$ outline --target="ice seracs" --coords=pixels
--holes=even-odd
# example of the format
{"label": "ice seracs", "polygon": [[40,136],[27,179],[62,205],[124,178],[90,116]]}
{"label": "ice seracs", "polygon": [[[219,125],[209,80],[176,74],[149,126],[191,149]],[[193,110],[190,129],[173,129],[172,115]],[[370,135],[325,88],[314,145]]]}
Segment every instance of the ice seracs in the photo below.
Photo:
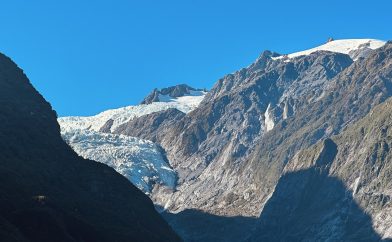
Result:
{"label": "ice seracs", "polygon": [[62,132],[62,137],[73,149],[77,153],[84,158],[94,160],[108,165],[112,167],[118,172],[130,180],[135,185],[145,193],[150,193],[154,185],[158,184],[171,188],[175,188],[177,177],[175,171],[171,169],[170,165],[164,155],[163,155],[159,146],[150,141],[128,136],[111,134],[88,130],[71,130]]}
{"label": "ice seracs", "polygon": [[334,40],[327,42],[327,43],[317,47],[306,50],[285,55],[277,57],[273,57],[272,59],[285,59],[287,60],[301,56],[308,55],[313,53],[317,51],[327,51],[341,53],[350,55],[355,61],[358,57],[355,52],[362,49],[371,49],[371,50],[379,48],[385,45],[387,43],[384,41],[373,39],[343,39],[341,40]]}

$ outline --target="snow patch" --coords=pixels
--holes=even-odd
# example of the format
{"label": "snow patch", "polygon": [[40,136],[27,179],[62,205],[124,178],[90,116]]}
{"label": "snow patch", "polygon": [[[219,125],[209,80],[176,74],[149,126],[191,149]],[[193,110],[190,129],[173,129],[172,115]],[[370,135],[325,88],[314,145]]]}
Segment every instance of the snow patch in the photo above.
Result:
{"label": "snow patch", "polygon": [[271,104],[269,104],[267,108],[267,109],[264,114],[265,120],[265,124],[266,130],[267,132],[273,129],[275,124],[274,122],[274,118],[272,114],[271,113]]}
{"label": "snow patch", "polygon": [[279,59],[287,59],[287,61],[290,59],[295,58],[300,56],[309,55],[317,51],[327,51],[345,54],[349,54],[354,51],[366,48],[372,49],[376,49],[384,46],[386,42],[380,40],[370,39],[345,39],[341,40],[337,40],[331,41],[323,45],[317,47],[302,51],[286,55],[271,58],[276,60]]}
{"label": "snow patch", "polygon": [[353,184],[353,195],[355,195],[358,191],[358,185],[359,187],[361,177],[359,175],[358,179],[357,177]]}

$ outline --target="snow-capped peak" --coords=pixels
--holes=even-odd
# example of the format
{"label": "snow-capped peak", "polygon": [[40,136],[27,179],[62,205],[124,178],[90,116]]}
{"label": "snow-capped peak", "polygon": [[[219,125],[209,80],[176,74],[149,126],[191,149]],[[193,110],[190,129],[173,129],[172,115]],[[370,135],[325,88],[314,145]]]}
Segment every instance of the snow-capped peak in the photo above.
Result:
{"label": "snow-capped peak", "polygon": [[77,116],[71,117],[62,117],[58,119],[61,129],[65,131],[77,129],[82,130],[90,130],[99,131],[110,119],[112,123],[110,130],[113,131],[122,124],[127,122],[137,117],[160,111],[166,110],[171,108],[175,108],[182,112],[187,113],[195,109],[203,99],[206,93],[205,91],[190,91],[189,94],[179,97],[174,98],[169,96],[163,95],[159,96],[159,101],[148,104],[144,104],[113,109],[105,111],[94,116],[84,117]]}
{"label": "snow-capped peak", "polygon": [[382,47],[387,42],[383,41],[374,39],[343,39],[341,40],[334,40],[327,42],[327,43],[317,47],[306,50],[285,55],[277,57],[273,57],[273,59],[285,59],[285,58],[289,59],[311,54],[317,51],[327,51],[345,54],[349,54],[355,60],[358,56],[353,52],[363,49],[376,49]]}
{"label": "snow-capped peak", "polygon": [[197,89],[189,86],[185,84],[181,84],[177,85],[161,89],[155,89],[146,97],[144,99],[141,103],[142,104],[150,104],[154,102],[156,102],[175,99],[178,98],[185,96],[199,96],[206,92],[206,89]]}

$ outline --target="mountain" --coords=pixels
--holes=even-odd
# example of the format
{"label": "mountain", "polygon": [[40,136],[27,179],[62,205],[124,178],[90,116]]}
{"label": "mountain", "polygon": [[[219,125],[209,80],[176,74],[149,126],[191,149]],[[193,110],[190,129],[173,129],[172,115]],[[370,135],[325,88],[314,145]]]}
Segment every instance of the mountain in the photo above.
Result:
{"label": "mountain", "polygon": [[[387,229],[389,222],[378,224],[379,218],[389,217],[387,208],[391,205],[386,197],[389,193],[368,187],[366,201],[383,201],[382,208],[377,210],[369,209],[363,199],[352,193],[352,180],[332,176],[334,170],[329,167],[340,154],[340,145],[334,138],[357,123],[376,107],[392,96],[392,43],[371,39],[332,40],[320,46],[308,50],[283,55],[266,50],[249,66],[218,80],[214,86],[190,112],[182,113],[169,109],[165,109],[134,116],[114,126],[108,121],[110,128],[101,130],[114,135],[131,136],[149,140],[160,146],[177,178],[175,189],[169,189],[164,186],[155,186],[149,195],[157,207],[161,207],[165,218],[185,241],[239,241],[239,239],[254,241],[297,241],[303,238],[307,241],[323,240],[327,238],[352,241],[366,235],[367,241],[375,241],[392,237]],[[299,168],[313,162],[304,170],[289,172],[289,167],[303,151],[306,155],[296,163]],[[372,186],[388,187],[388,181],[375,178]],[[341,167],[341,173],[354,174],[353,165]],[[361,153],[361,147],[351,147],[353,154]],[[315,152],[306,153],[307,149],[315,149]],[[105,126],[101,121],[100,125],[91,127]]]}
{"label": "mountain", "polygon": [[250,66],[235,73],[230,74],[219,80],[206,96],[197,109],[190,113],[170,127],[160,131],[160,137],[157,142],[165,149],[172,166],[178,172],[179,184],[175,193],[167,194],[163,191],[153,194],[153,200],[159,204],[167,204],[170,200],[170,211],[180,211],[187,208],[195,208],[215,214],[229,216],[258,216],[265,202],[271,194],[280,176],[285,163],[298,151],[315,143],[319,140],[340,132],[344,127],[365,115],[370,109],[390,96],[390,81],[388,65],[390,60],[390,43],[373,51],[369,52],[367,56],[354,61],[347,54],[325,51],[319,51],[289,59],[276,59],[276,54],[266,51]]}
{"label": "mountain", "polygon": [[106,165],[79,157],[63,140],[60,135],[60,128],[57,122],[57,118],[49,103],[35,90],[21,69],[7,57],[0,54],[0,121],[0,158],[1,162],[0,171],[0,241],[7,241],[180,241],[179,238],[155,210],[151,200],[125,178]]}

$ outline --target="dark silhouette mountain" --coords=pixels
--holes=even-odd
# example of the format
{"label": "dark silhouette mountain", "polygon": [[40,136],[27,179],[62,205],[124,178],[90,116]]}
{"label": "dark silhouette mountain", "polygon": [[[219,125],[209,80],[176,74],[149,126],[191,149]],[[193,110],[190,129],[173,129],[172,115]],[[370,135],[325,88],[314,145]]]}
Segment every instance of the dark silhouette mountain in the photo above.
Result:
{"label": "dark silhouette mountain", "polygon": [[154,209],[153,205],[149,198],[140,191],[126,179],[107,166],[90,160],[81,159],[61,138],[60,132],[55,113],[48,102],[34,89],[21,69],[4,55],[0,55],[0,237],[0,241],[143,241],[179,241],[180,239]]}

